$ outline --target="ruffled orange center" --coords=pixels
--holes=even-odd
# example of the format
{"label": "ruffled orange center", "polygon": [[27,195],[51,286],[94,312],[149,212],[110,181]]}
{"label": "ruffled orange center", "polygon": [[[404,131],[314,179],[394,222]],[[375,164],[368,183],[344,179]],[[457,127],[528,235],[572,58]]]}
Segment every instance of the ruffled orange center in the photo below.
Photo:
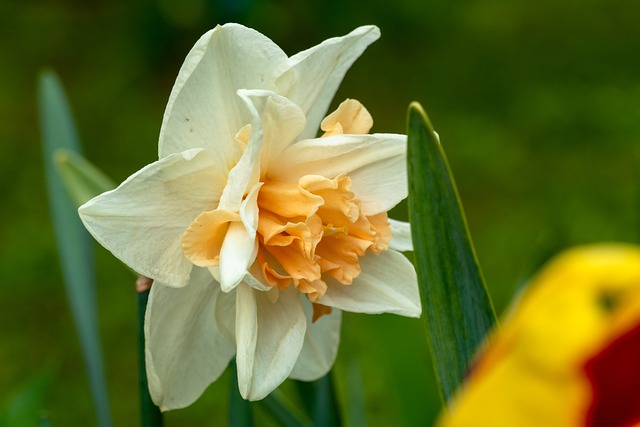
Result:
{"label": "ruffled orange center", "polygon": [[295,183],[266,181],[260,190],[258,197],[259,215],[258,231],[259,247],[257,260],[265,280],[271,285],[283,289],[292,283],[314,303],[327,291],[326,277],[330,277],[345,285],[350,285],[360,273],[359,259],[368,250],[378,253],[388,248],[390,230],[386,212],[368,217],[361,212],[360,205],[350,190],[352,181],[345,174],[332,179],[315,175],[306,175]]}
{"label": "ruffled orange center", "polygon": [[[257,234],[258,250],[253,271],[259,270],[267,284],[282,290],[292,285],[314,302],[314,320],[320,316],[332,310],[315,302],[327,292],[327,279],[331,278],[343,285],[350,285],[361,272],[359,259],[369,250],[377,254],[387,249],[391,234],[386,212],[367,217],[363,212],[359,202],[351,190],[352,182],[346,173],[332,178],[316,175],[306,175],[293,182],[273,181],[262,175],[257,201],[259,213]],[[215,209],[198,216],[182,236],[182,246],[185,256],[196,265],[203,267],[213,267],[218,266],[225,238],[236,227],[241,226],[239,213]],[[368,133],[373,123],[370,114],[357,100],[345,100],[339,108],[324,119],[321,125],[325,137],[343,133],[364,134]],[[237,142],[246,144],[249,138],[250,126],[244,126],[236,136]],[[245,201],[256,195],[245,195]]]}

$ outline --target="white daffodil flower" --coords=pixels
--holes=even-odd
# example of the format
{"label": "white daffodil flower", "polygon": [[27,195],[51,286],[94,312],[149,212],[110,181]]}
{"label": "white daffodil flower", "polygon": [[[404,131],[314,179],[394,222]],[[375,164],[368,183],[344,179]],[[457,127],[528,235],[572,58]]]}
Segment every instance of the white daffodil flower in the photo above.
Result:
{"label": "white daffodil flower", "polygon": [[145,321],[147,371],[151,396],[163,411],[186,406],[195,401],[210,383],[218,378],[235,354],[240,392],[247,400],[263,399],[288,377],[310,381],[327,374],[335,359],[339,341],[342,310],[366,313],[388,312],[417,318],[421,312],[415,269],[399,251],[412,249],[408,224],[388,219],[386,212],[407,196],[406,136],[393,134],[368,134],[373,122],[367,110],[356,100],[345,100],[333,114],[324,115],[347,69],[379,35],[378,27],[365,26],[290,57],[264,35],[238,24],[229,24],[213,29],[200,38],[186,58],[169,98],[159,138],[159,160],[139,170],[117,188],[93,199],[78,209],[85,226],[101,244],[134,270],[154,280]]}

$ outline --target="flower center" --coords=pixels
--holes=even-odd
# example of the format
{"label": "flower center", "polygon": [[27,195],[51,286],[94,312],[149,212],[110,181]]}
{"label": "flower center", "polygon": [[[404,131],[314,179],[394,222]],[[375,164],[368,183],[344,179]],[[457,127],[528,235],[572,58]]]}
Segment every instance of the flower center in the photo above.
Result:
{"label": "flower center", "polygon": [[[330,312],[331,308],[316,303],[326,292],[331,280],[349,286],[361,271],[359,260],[369,250],[377,254],[387,249],[391,234],[386,212],[370,216],[365,215],[351,188],[351,179],[344,173],[332,179],[317,175],[305,175],[296,182],[273,181],[263,175],[257,197],[258,216],[257,239],[258,248],[256,258],[251,270],[262,274],[264,282],[279,289],[287,289],[291,284],[307,296],[314,306],[314,321],[319,317]],[[217,208],[200,214],[184,233],[182,239],[183,254],[194,264],[201,267],[218,268],[224,243],[229,233],[235,234],[242,225],[240,213]],[[357,101],[348,99],[322,121],[321,126],[325,137],[346,133],[368,133],[373,123],[370,113]],[[252,127],[246,124],[236,135],[236,141],[246,149]],[[255,201],[256,194],[252,189],[243,202]]]}
{"label": "flower center", "polygon": [[387,248],[391,235],[386,213],[369,216],[362,214],[359,202],[351,191],[351,180],[346,174],[330,179],[315,175],[305,175],[297,183],[266,181],[260,190],[258,197],[259,216],[258,231],[259,246],[257,260],[266,282],[281,289],[287,288],[291,283],[300,291],[306,294],[313,303],[327,291],[326,277],[330,277],[345,285],[350,285],[360,273],[359,259],[368,250],[379,253]]}

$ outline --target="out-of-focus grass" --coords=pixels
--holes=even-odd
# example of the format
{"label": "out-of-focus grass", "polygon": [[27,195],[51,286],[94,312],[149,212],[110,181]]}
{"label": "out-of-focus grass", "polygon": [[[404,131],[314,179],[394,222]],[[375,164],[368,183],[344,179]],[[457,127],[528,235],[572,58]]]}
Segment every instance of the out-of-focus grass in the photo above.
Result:
{"label": "out-of-focus grass", "polygon": [[[67,1],[9,2],[0,3],[0,52],[4,53],[0,75],[0,251],[0,397],[5,397],[44,366],[57,366],[44,400],[53,425],[91,425],[94,419],[79,349],[61,281],[47,209],[35,101],[36,72],[46,64],[57,70],[68,90],[88,158],[118,182],[156,158],[156,144],[164,106],[182,60],[200,34],[219,23],[236,20],[264,32],[291,54],[362,24],[379,24],[383,35],[351,69],[335,101],[350,97],[361,100],[375,118],[374,132],[403,132],[407,103],[418,99],[429,113],[447,151],[490,291],[499,310],[507,303],[518,279],[538,255],[539,236],[546,233],[563,245],[600,240],[637,240],[637,144],[640,139],[640,37],[636,22],[640,5],[620,0],[514,2],[505,0],[420,1],[318,2],[247,0],[241,2],[192,0],[177,3],[161,0],[141,2]],[[419,321],[389,316],[346,315],[337,371],[342,373],[353,355],[362,366],[369,425],[424,425],[437,409],[437,395],[423,384],[433,380]],[[102,249],[97,250],[99,316],[115,426],[137,423],[135,298],[131,274]],[[167,425],[218,425],[227,421],[228,381],[226,375],[192,407],[167,414]],[[428,409],[423,401],[432,392],[432,406]]]}

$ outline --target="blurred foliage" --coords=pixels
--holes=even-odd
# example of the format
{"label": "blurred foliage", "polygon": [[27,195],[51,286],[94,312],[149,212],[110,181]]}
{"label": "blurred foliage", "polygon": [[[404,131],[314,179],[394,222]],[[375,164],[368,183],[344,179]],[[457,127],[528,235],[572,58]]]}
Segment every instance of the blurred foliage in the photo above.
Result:
{"label": "blurred foliage", "polygon": [[[377,24],[383,35],[350,70],[336,98],[336,103],[349,96],[366,104],[375,120],[374,132],[403,132],[407,103],[420,100],[437,127],[458,185],[483,271],[498,311],[506,305],[518,282],[547,248],[600,240],[638,240],[637,143],[640,139],[640,34],[637,30],[638,3],[620,0],[543,0],[536,2],[497,0],[371,0],[367,2],[276,0],[161,0],[125,1],[0,0],[0,52],[4,53],[0,75],[0,235],[0,407],[42,366],[59,365],[43,398],[52,425],[92,425],[94,418],[80,351],[66,300],[48,213],[37,121],[35,78],[43,65],[56,69],[67,88],[88,158],[118,182],[156,158],[156,143],[165,104],[183,58],[200,35],[217,24],[233,21],[257,28],[291,54],[363,24]],[[335,376],[342,401],[347,397],[348,360],[355,356],[361,370],[369,425],[425,425],[439,408],[420,321],[390,316],[346,315]],[[103,249],[97,250],[99,317],[114,425],[133,425],[138,418],[134,284],[129,272]],[[166,426],[227,424],[229,379],[226,373],[194,406],[166,414]],[[395,210],[398,217],[406,216],[406,206]],[[542,235],[549,246],[539,247]]]}
{"label": "blurred foliage", "polygon": [[80,156],[80,146],[76,128],[68,101],[58,77],[50,71],[45,71],[38,76],[38,105],[42,138],[45,178],[47,185],[50,214],[57,246],[67,297],[84,360],[99,427],[112,427],[112,422],[110,413],[98,324],[98,308],[96,296],[96,280],[93,244],[92,239],[78,217],[77,208],[64,184],[64,175],[56,170],[57,159],[60,149]]}

